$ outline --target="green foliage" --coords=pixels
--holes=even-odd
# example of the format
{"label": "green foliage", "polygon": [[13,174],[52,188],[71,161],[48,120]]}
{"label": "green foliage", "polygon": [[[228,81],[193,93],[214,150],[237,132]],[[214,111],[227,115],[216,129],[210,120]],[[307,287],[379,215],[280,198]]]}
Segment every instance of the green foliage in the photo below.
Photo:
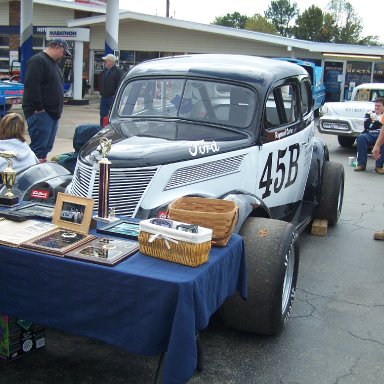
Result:
{"label": "green foliage", "polygon": [[238,12],[235,12],[231,14],[228,13],[224,16],[215,17],[213,24],[218,25],[235,28],[240,29],[245,29],[245,26],[248,19],[248,17],[244,15],[242,15]]}
{"label": "green foliage", "polygon": [[245,27],[245,29],[254,31],[276,35],[278,34],[276,27],[264,17],[263,16],[259,14],[255,14],[247,20]]}
{"label": "green foliage", "polygon": [[330,41],[330,42],[346,44],[371,45],[379,45],[378,38],[377,36],[372,36],[362,37],[361,35],[363,30],[362,19],[357,14],[350,3],[346,0],[330,0],[328,7],[330,13],[336,21],[336,28],[334,36]]}
{"label": "green foliage", "polygon": [[299,13],[299,11],[296,3],[292,3],[288,0],[278,0],[274,1],[271,1],[270,5],[265,13],[265,17],[273,24],[278,32],[282,36],[288,37],[292,36],[292,29],[291,25],[292,21]]}
{"label": "green foliage", "polygon": [[362,36],[363,26],[361,18],[359,17],[348,0],[330,0],[325,11],[314,5],[309,6],[301,15],[296,3],[289,0],[272,0],[264,15],[255,14],[251,17],[236,12],[215,18],[213,24],[240,29],[244,29],[271,34],[275,34],[287,37],[293,37],[304,40],[311,41],[346,44],[370,45],[372,46],[381,45],[378,40],[378,36]]}
{"label": "green foliage", "polygon": [[299,39],[310,41],[325,42],[331,41],[337,30],[336,23],[331,14],[324,13],[319,7],[312,5],[300,15],[298,17],[296,20],[296,25],[292,29],[295,37]]}

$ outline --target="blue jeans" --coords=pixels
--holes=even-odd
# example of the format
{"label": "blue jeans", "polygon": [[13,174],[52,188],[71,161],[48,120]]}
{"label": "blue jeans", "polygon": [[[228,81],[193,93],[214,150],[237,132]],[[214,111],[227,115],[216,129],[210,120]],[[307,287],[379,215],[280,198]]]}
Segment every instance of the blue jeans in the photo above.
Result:
{"label": "blue jeans", "polygon": [[43,111],[45,112],[36,113],[26,119],[28,126],[28,130],[31,140],[30,147],[35,154],[38,159],[42,159],[47,158],[48,153],[52,150],[54,142],[58,128],[58,120],[55,120],[50,117],[47,112]]}
{"label": "blue jeans", "polygon": [[114,101],[114,96],[106,98],[107,97],[101,97],[100,100],[100,125],[103,126],[103,118],[106,116],[108,116],[111,109]]}
{"label": "blue jeans", "polygon": [[[364,132],[359,135],[356,140],[357,146],[357,164],[365,167],[367,162],[368,147],[374,145],[379,135],[379,132]],[[383,167],[384,159],[384,145],[382,145],[380,149],[381,156],[379,160],[376,160],[376,167]]]}

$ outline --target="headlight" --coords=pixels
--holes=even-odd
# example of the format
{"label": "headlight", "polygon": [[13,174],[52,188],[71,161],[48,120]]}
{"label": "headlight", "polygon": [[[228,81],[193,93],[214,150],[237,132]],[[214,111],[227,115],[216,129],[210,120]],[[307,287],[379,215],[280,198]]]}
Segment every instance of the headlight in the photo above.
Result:
{"label": "headlight", "polygon": [[349,129],[349,125],[345,123],[331,122],[322,122],[322,127],[327,130],[337,130],[348,131]]}

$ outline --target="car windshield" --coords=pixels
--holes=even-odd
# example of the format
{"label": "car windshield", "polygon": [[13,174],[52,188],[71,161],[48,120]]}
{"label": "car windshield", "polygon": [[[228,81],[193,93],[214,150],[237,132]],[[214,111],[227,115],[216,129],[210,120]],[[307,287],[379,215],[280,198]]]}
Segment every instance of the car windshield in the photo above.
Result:
{"label": "car windshield", "polygon": [[380,97],[384,97],[384,89],[372,89],[362,88],[358,90],[357,90],[355,98],[356,101],[373,101],[377,98]]}
{"label": "car windshield", "polygon": [[190,79],[170,78],[164,79],[153,78],[130,81],[126,86],[121,95],[117,109],[119,117],[142,118],[175,118],[209,123],[219,125],[224,125],[237,128],[247,128],[251,123],[256,104],[256,95],[251,89],[227,83]]}

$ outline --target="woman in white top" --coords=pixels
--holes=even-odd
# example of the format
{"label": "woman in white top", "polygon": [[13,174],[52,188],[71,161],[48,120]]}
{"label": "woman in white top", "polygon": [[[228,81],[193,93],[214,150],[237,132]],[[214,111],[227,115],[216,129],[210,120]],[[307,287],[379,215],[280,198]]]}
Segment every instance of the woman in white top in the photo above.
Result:
{"label": "woman in white top", "polygon": [[[17,156],[11,159],[12,161],[12,167],[17,173],[38,163],[38,160],[33,151],[31,150],[24,137],[25,127],[25,123],[23,117],[16,113],[9,113],[2,118],[0,122],[0,151],[10,151],[15,152]],[[3,158],[0,157],[0,171],[3,171],[7,165],[7,161]]]}

